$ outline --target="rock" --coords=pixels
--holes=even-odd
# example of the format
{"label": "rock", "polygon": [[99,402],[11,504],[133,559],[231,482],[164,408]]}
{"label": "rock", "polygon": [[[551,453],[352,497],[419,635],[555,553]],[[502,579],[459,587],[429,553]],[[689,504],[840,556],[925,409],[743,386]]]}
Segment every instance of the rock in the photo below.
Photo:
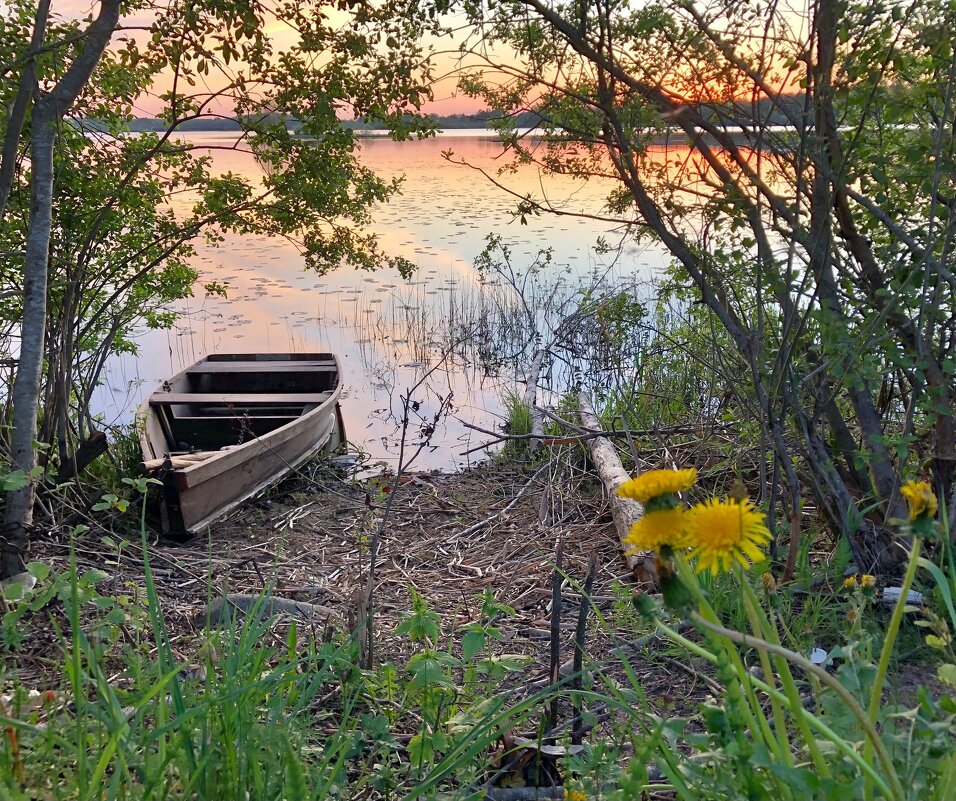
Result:
{"label": "rock", "polygon": [[15,575],[0,582],[0,595],[7,600],[20,600],[28,596],[36,586],[37,582],[37,578],[29,572],[24,572]]}
{"label": "rock", "polygon": [[[902,587],[885,587],[882,596],[882,601],[887,604],[895,604],[899,599],[902,593]],[[923,601],[923,594],[913,590],[909,590],[907,594],[906,603],[917,606],[922,605]]]}
{"label": "rock", "polygon": [[331,608],[315,604],[274,597],[270,595],[265,596],[236,593],[217,598],[211,601],[204,613],[200,613],[197,622],[201,625],[208,623],[210,627],[220,626],[227,622],[234,615],[241,617],[253,610],[263,619],[279,615],[288,615],[298,619],[341,624],[343,620],[341,613]]}

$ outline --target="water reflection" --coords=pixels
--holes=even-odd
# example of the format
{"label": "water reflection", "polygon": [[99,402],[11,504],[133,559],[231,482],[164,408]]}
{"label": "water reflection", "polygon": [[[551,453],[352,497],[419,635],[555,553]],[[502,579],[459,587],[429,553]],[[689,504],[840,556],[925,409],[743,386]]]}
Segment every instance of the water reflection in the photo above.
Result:
{"label": "water reflection", "polygon": [[[303,271],[301,258],[291,243],[274,238],[229,236],[216,248],[197,246],[196,262],[202,280],[228,283],[229,298],[197,296],[182,303],[180,323],[172,331],[146,332],[139,339],[139,356],[114,359],[95,403],[109,421],[129,422],[138,403],[160,381],[210,352],[331,351],[338,354],[344,370],[343,410],[350,440],[377,459],[395,460],[396,415],[401,415],[400,397],[430,370],[427,381],[415,394],[421,418],[428,421],[451,392],[454,414],[443,419],[432,437],[433,446],[419,456],[418,467],[449,467],[467,461],[458,455],[482,440],[460,423],[465,420],[492,429],[502,411],[501,391],[514,384],[514,375],[498,375],[473,363],[478,342],[446,354],[449,337],[461,336],[480,309],[482,291],[472,264],[489,232],[500,234],[519,270],[530,264],[541,248],[552,247],[554,256],[548,280],[564,275],[570,281],[608,270],[591,253],[598,235],[615,236],[612,225],[579,218],[534,217],[523,226],[512,218],[514,201],[470,169],[447,163],[440,154],[451,148],[457,156],[494,172],[502,150],[493,139],[459,136],[399,144],[383,138],[362,141],[362,162],[386,178],[404,175],[403,194],[376,211],[374,228],[387,252],[409,258],[419,269],[408,282],[389,269],[371,273],[343,269],[325,277]],[[597,213],[611,185],[602,181],[576,182],[564,176],[543,182],[530,166],[502,178],[515,192],[544,192],[568,210]],[[660,251],[630,248],[613,271],[647,277],[664,262]],[[256,177],[261,172],[251,153],[211,149],[216,167]],[[193,134],[189,140],[214,146],[233,143],[221,134]]]}

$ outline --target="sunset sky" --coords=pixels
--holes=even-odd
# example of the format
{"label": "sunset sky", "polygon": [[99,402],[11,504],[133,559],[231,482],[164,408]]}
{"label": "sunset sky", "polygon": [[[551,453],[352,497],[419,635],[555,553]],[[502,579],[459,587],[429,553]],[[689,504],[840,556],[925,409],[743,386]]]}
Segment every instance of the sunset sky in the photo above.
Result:
{"label": "sunset sky", "polygon": [[[449,39],[430,43],[440,52],[434,59],[434,74],[437,79],[432,88],[435,99],[424,106],[424,111],[441,115],[476,113],[486,106],[483,102],[466,96],[457,90],[457,78],[454,72],[458,59],[453,43]],[[53,14],[69,18],[83,18],[98,11],[99,3],[88,0],[53,0]],[[276,52],[294,46],[298,39],[298,33],[287,24],[272,18],[265,24],[265,31],[272,41]],[[155,116],[162,110],[162,103],[158,96],[170,88],[171,79],[157,81],[153,92],[141,98],[134,112],[139,116]],[[196,92],[214,92],[227,82],[223,76],[212,73],[208,78],[198,77]],[[789,7],[782,16],[795,24],[792,33],[800,36],[801,20],[805,19],[806,8]],[[152,16],[140,14],[123,17],[122,24],[132,28],[148,26]],[[331,25],[346,25],[350,17],[348,13],[330,7],[327,11]],[[145,38],[147,32],[140,30],[126,30],[115,35],[114,42],[123,38]],[[681,95],[707,93],[707,86],[701,85],[693,89],[681,87]],[[782,79],[789,89],[796,89],[795,75]],[[231,113],[231,109],[219,108],[218,113]]]}
{"label": "sunset sky", "polygon": [[[450,55],[440,55],[435,58],[434,74],[438,80],[433,85],[434,101],[427,104],[424,111],[441,115],[466,114],[477,112],[486,106],[480,101],[466,96],[457,91],[457,77],[448,74],[453,70],[455,59]],[[51,6],[52,14],[62,18],[83,19],[98,12],[99,3],[88,0],[53,0]],[[272,41],[277,53],[283,49],[291,47],[297,42],[298,34],[289,25],[272,18],[265,26],[265,31]],[[161,111],[163,103],[158,96],[170,88],[171,79],[156,83],[153,94],[141,98],[135,111],[138,116],[155,116]],[[120,24],[127,27],[143,27],[150,24],[153,16],[143,14],[123,16]],[[195,91],[216,91],[222,84],[215,81],[216,76],[212,74],[205,82],[199,77]],[[346,25],[349,19],[348,14],[330,7],[327,12],[332,25]],[[122,38],[146,39],[145,31],[127,30],[114,35],[114,43]],[[450,42],[436,43],[436,49],[449,49]]]}

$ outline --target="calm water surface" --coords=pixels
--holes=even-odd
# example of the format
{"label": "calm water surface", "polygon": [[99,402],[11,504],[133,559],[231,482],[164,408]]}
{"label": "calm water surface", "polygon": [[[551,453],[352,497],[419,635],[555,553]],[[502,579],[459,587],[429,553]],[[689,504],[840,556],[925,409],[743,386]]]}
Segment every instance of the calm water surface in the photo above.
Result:
{"label": "calm water surface", "polygon": [[[139,402],[164,379],[209,353],[331,351],[339,355],[344,371],[343,411],[349,440],[375,460],[396,461],[402,397],[430,370],[427,380],[411,396],[420,405],[416,418],[429,421],[451,392],[452,412],[443,416],[429,444],[414,463],[417,468],[449,468],[482,458],[481,454],[461,455],[488,438],[464,427],[463,421],[494,429],[502,419],[502,390],[515,386],[515,374],[490,375],[458,358],[446,357],[439,331],[442,322],[473,309],[480,289],[473,264],[489,233],[498,233],[511,248],[516,269],[526,268],[541,248],[554,248],[551,280],[560,273],[571,282],[597,274],[650,276],[665,262],[661,251],[628,247],[612,268],[593,254],[593,246],[601,234],[614,241],[620,234],[611,225],[572,217],[530,217],[526,226],[511,218],[516,201],[472,169],[448,163],[441,155],[446,150],[492,173],[503,163],[500,146],[491,138],[456,132],[429,141],[401,143],[375,138],[362,141],[362,161],[382,177],[405,176],[402,195],[376,210],[374,229],[387,253],[406,257],[419,268],[409,281],[386,269],[371,273],[343,269],[323,277],[306,271],[294,245],[281,239],[233,236],[214,248],[200,246],[196,258],[202,281],[217,280],[229,284],[229,298],[203,297],[202,290],[179,307],[182,317],[174,330],[145,332],[138,340],[139,356],[114,359],[96,404],[110,422],[130,422]],[[569,211],[599,213],[609,186],[606,182],[542,178],[530,167],[500,178],[515,193],[545,195]],[[210,150],[216,168],[254,176],[262,173],[249,153]],[[188,135],[196,144],[229,145],[235,140],[212,132]],[[409,442],[420,441],[419,420],[409,431]]]}

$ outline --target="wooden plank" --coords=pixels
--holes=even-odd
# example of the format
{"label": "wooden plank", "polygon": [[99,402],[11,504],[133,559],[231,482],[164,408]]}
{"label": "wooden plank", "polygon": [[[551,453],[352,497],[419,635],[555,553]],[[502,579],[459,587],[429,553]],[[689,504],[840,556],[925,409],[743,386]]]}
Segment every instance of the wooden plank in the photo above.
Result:
{"label": "wooden plank", "polygon": [[[222,451],[204,452],[198,451],[190,454],[170,455],[169,460],[173,469],[188,467],[199,462],[222,454]],[[151,459],[140,462],[140,468],[145,472],[155,470],[163,467],[167,460],[165,457],[162,458]]]}
{"label": "wooden plank", "polygon": [[[217,409],[215,414],[205,415],[193,415],[177,416],[174,420],[178,423],[182,422],[191,423],[201,421],[209,421],[217,423],[229,422],[228,417],[224,420],[223,415],[217,412],[225,411]],[[284,424],[298,418],[302,414],[283,414],[281,415],[256,415],[255,420],[264,424],[274,423],[279,424]]]}
{"label": "wooden plank", "polygon": [[266,405],[280,406],[306,404],[320,404],[332,397],[333,392],[313,393],[237,393],[233,394],[157,392],[150,396],[149,401],[150,406],[176,404],[221,405],[247,406]]}
{"label": "wooden plank", "polygon": [[202,361],[263,362],[277,362],[326,361],[335,361],[335,355],[327,352],[305,352],[301,353],[218,353],[209,355]]}
{"label": "wooden plank", "polygon": [[337,372],[337,366],[334,361],[219,361],[213,362],[205,361],[191,367],[186,371],[190,374],[243,373],[332,373]]}

